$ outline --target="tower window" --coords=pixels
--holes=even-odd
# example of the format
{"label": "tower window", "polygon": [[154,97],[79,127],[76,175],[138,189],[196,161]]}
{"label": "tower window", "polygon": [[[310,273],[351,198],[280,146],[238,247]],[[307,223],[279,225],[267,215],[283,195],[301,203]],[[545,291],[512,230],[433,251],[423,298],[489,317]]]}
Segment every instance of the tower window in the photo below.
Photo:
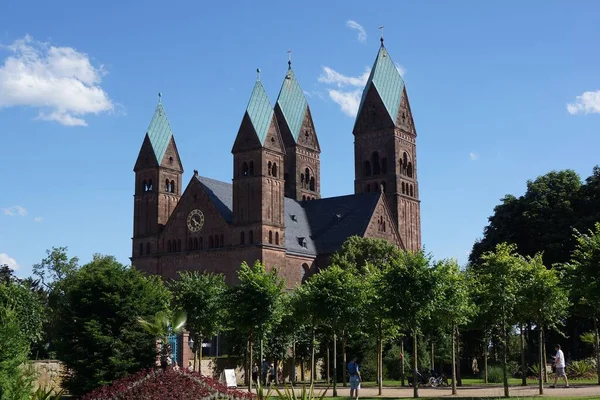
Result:
{"label": "tower window", "polygon": [[369,192],[370,192],[370,184],[367,184],[366,186],[366,190],[364,191]]}
{"label": "tower window", "polygon": [[248,176],[249,174],[249,167],[247,163],[245,162],[243,162],[242,167],[242,176]]}
{"label": "tower window", "polygon": [[312,178],[311,176],[310,183],[310,189],[311,191],[315,191],[315,180],[314,175]]}
{"label": "tower window", "polygon": [[275,232],[275,244],[278,245],[279,245],[279,233],[277,232]]}
{"label": "tower window", "polygon": [[268,237],[269,244],[272,244],[273,242],[273,233],[274,232],[270,231],[269,230]]}
{"label": "tower window", "polygon": [[209,243],[208,248],[211,249],[214,247],[214,239],[212,235],[210,235],[209,238]]}
{"label": "tower window", "polygon": [[252,176],[254,175],[254,165],[253,161],[250,161],[249,164],[249,175]]}
{"label": "tower window", "polygon": [[243,245],[245,244],[245,235],[244,231],[241,231],[240,234],[240,244]]}
{"label": "tower window", "polygon": [[171,242],[169,239],[167,242],[167,251],[168,253],[172,252],[172,247]]}
{"label": "tower window", "polygon": [[405,184],[403,181],[401,185],[401,190],[402,194],[405,194]]}
{"label": "tower window", "polygon": [[248,238],[248,242],[249,244],[253,244],[254,243],[253,232],[251,229],[249,232]]}
{"label": "tower window", "polygon": [[371,165],[369,161],[365,161],[364,164],[364,175],[367,176],[371,176],[372,172],[371,167]]}
{"label": "tower window", "polygon": [[173,157],[169,157],[169,164],[173,164]]}
{"label": "tower window", "polygon": [[306,197],[304,194],[302,197],[303,202],[304,201],[306,201]]}
{"label": "tower window", "polygon": [[179,238],[177,241],[177,251],[180,252],[181,252],[181,241]]}
{"label": "tower window", "polygon": [[273,163],[271,173],[272,171],[272,176],[276,177],[278,176],[277,173],[277,164],[275,163]]}
{"label": "tower window", "polygon": [[410,188],[410,196],[413,197],[414,197],[413,186],[411,183]]}
{"label": "tower window", "polygon": [[195,250],[199,249],[199,242],[198,238],[194,238],[193,245],[193,249]]}
{"label": "tower window", "polygon": [[379,175],[381,172],[380,163],[379,154],[376,150],[376,152],[373,152],[371,158],[372,165],[372,169],[373,175]]}
{"label": "tower window", "polygon": [[383,174],[387,174],[387,160],[385,157],[381,159],[381,173]]}
{"label": "tower window", "polygon": [[381,190],[384,194],[386,191],[386,183],[387,182],[383,181],[381,183]]}
{"label": "tower window", "polygon": [[151,252],[151,247],[150,242],[147,242],[146,245],[146,254],[150,254]]}
{"label": "tower window", "polygon": [[146,192],[147,190],[147,181],[145,180],[143,180],[142,185],[142,192]]}
{"label": "tower window", "polygon": [[171,192],[170,187],[170,181],[167,179],[166,178],[165,185],[165,191],[167,192]]}
{"label": "tower window", "polygon": [[308,264],[304,263],[301,267],[301,281],[304,282],[306,277],[306,274],[309,272],[309,268]]}
{"label": "tower window", "polygon": [[221,247],[224,247],[224,236],[222,233],[220,236],[220,243]]}
{"label": "tower window", "polygon": [[199,249],[203,249],[203,237],[200,237],[199,240]]}
{"label": "tower window", "polygon": [[412,163],[409,162],[407,168],[407,176],[411,178],[413,177],[413,168]]}
{"label": "tower window", "polygon": [[304,174],[301,174],[300,177],[301,184],[301,188],[304,188]]}
{"label": "tower window", "polygon": [[149,179],[147,186],[147,191],[152,191],[153,189],[153,184],[152,179]]}
{"label": "tower window", "polygon": [[267,167],[269,168],[267,168],[267,172],[268,176],[271,176],[272,174],[272,164],[269,160]]}
{"label": "tower window", "polygon": [[140,243],[139,246],[139,254],[140,256],[143,255],[143,243]]}
{"label": "tower window", "polygon": [[193,250],[193,240],[194,239],[190,238],[188,240],[188,251],[191,250]]}
{"label": "tower window", "polygon": [[171,193],[175,193],[176,189],[175,191],[175,181],[173,180],[172,179],[170,183]]}

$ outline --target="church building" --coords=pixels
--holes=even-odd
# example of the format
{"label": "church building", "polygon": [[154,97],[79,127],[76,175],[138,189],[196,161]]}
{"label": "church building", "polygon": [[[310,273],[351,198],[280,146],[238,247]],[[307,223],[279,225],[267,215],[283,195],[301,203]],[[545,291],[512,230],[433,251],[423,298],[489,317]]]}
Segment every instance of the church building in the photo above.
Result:
{"label": "church building", "polygon": [[273,108],[259,78],[255,84],[232,147],[233,173],[231,182],[224,182],[205,177],[211,173],[194,171],[192,178],[185,186],[182,180],[183,168],[173,133],[160,100],[146,133],[134,168],[135,181],[132,262],[133,266],[148,273],[161,275],[165,279],[176,278],[179,271],[206,271],[223,273],[229,283],[235,283],[240,264],[244,261],[251,264],[258,260],[284,277],[288,287],[294,287],[311,274],[328,265],[329,257],[352,235],[384,239],[403,249],[415,251],[421,248],[420,210],[416,153],[416,132],[404,82],[382,41],[364,90],[353,130],[355,167],[354,194],[327,198],[321,197],[320,146],[308,103],[289,61],[278,98]]}

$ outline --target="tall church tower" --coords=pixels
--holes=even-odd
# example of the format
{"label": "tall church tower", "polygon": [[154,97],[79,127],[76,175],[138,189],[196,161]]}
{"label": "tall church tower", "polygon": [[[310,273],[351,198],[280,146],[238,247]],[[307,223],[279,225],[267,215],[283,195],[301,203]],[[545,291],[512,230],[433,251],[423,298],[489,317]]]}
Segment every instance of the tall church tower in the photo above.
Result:
{"label": "tall church tower", "polygon": [[159,101],[147,131],[134,168],[135,176],[133,245],[132,260],[139,260],[145,258],[152,258],[158,251],[158,235],[170,217],[181,196],[182,177],[183,169],[172,131],[159,95]]}
{"label": "tall church tower", "polygon": [[381,45],[363,93],[353,132],[355,139],[355,193],[383,190],[386,194],[386,199],[394,215],[400,235],[408,250],[415,251],[421,249],[420,205],[417,173],[416,132],[405,85],[402,78],[385,47],[381,38]]}
{"label": "tall church tower", "polygon": [[275,106],[275,113],[285,147],[286,152],[284,177],[285,185],[285,196],[299,200],[321,199],[320,186],[320,148],[308,103],[291,67],[291,59],[288,63],[288,69]]}
{"label": "tall church tower", "polygon": [[259,79],[257,79],[232,150],[234,158],[233,175],[233,222],[239,230],[240,244],[262,244],[283,249],[285,244],[284,233],[284,188],[283,171],[285,150],[273,109],[266,93]]}

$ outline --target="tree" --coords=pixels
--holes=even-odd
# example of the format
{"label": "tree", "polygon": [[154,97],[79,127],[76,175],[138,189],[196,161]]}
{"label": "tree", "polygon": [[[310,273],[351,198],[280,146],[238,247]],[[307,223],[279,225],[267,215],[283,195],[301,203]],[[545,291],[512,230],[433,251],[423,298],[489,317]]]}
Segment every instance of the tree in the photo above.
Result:
{"label": "tree", "polygon": [[454,260],[444,260],[436,263],[433,272],[433,279],[435,283],[436,303],[435,308],[442,311],[435,314],[435,318],[442,329],[451,331],[452,345],[452,394],[456,394],[456,336],[458,327],[466,325],[474,315],[476,310],[471,296],[472,278],[465,272],[460,270],[458,263]]}
{"label": "tree", "polygon": [[559,322],[565,318],[569,304],[568,293],[564,285],[561,284],[560,277],[556,269],[547,269],[543,263],[542,254],[537,254],[536,256],[527,258],[526,270],[521,284],[523,301],[521,306],[523,309],[523,315],[537,326],[539,337],[539,393],[543,394],[542,366],[544,365],[543,356],[543,333],[545,329],[558,329]]}
{"label": "tree", "polygon": [[397,321],[398,325],[406,328],[413,338],[413,366],[412,370],[414,393],[414,397],[418,397],[418,382],[417,378],[418,364],[417,356],[418,352],[418,337],[424,320],[430,317],[435,291],[429,257],[420,251],[415,253],[406,252],[391,262],[389,267],[384,272],[384,278],[385,286],[383,290],[389,312],[389,317]]}
{"label": "tree", "polygon": [[[222,331],[226,322],[226,306],[225,297],[227,290],[223,275],[219,274],[191,272],[184,272],[180,274],[179,279],[171,282],[170,288],[173,293],[173,303],[175,308],[184,310],[187,315],[186,327],[192,336],[195,345],[194,354],[198,353],[198,346],[202,345],[203,339],[214,337]],[[201,362],[202,350],[200,346],[200,366]]]}
{"label": "tree", "polygon": [[355,236],[351,236],[345,241],[340,249],[331,256],[330,265],[337,265],[344,269],[354,269],[358,273],[365,275],[369,274],[374,268],[381,270],[393,260],[400,256],[401,252],[398,248],[387,241],[382,239],[366,238]]}
{"label": "tree", "polygon": [[169,293],[158,277],[147,277],[135,269],[126,267],[119,263],[111,256],[94,255],[93,260],[60,281],[56,290],[63,294],[55,298],[57,337],[57,355],[67,368],[65,385],[72,394],[78,395],[144,368],[148,368],[154,365],[156,353],[156,345],[154,337],[143,329],[137,321],[137,316],[149,316],[168,308]]}
{"label": "tree", "polygon": [[493,330],[498,336],[502,344],[502,364],[504,380],[504,391],[505,397],[509,397],[509,392],[507,370],[507,360],[510,332],[516,320],[515,313],[525,269],[525,260],[516,253],[516,246],[503,243],[496,246],[496,251],[484,253],[481,258],[481,267],[477,273],[482,304],[480,304],[481,312],[489,315],[487,320],[491,322]]}
{"label": "tree", "polygon": [[[239,284],[230,288],[229,295],[230,320],[235,321],[235,328],[247,338],[249,353],[246,369],[246,376],[251,377],[253,357],[253,348],[256,338],[262,338],[280,321],[282,312],[281,307],[281,300],[284,286],[284,282],[277,274],[277,270],[266,271],[264,265],[257,261],[251,268],[245,262],[241,265],[238,275]],[[251,391],[252,380],[248,378],[248,390]]]}
{"label": "tree", "polygon": [[571,292],[573,293],[574,301],[580,308],[581,312],[585,315],[589,316],[593,320],[595,340],[597,373],[598,373],[598,384],[600,384],[600,350],[599,329],[600,305],[600,223],[596,223],[594,230],[590,230],[587,234],[576,233],[577,246],[572,255],[570,263],[566,265]]}
{"label": "tree", "polygon": [[33,274],[39,277],[43,285],[49,288],[51,288],[64,279],[75,272],[79,267],[79,259],[76,257],[69,258],[67,254],[68,248],[66,247],[52,247],[52,250],[46,250],[47,257],[43,259],[40,263],[33,265]]}
{"label": "tree", "polygon": [[34,343],[40,340],[42,335],[42,324],[44,316],[44,310],[36,294],[32,292],[26,284],[19,282],[6,283],[0,285],[0,309],[6,309],[10,308],[16,315],[20,329],[26,340],[28,348]]}
{"label": "tree", "polygon": [[23,332],[19,323],[19,314],[11,307],[0,307],[0,399],[29,400],[32,387],[32,378],[23,366],[27,361],[27,356],[29,352],[29,345],[27,337]]}
{"label": "tree", "polygon": [[161,355],[161,365],[165,366],[170,366],[173,359],[172,349],[169,342],[169,336],[178,334],[182,332],[186,326],[187,316],[183,310],[176,310],[173,312],[170,310],[160,310],[154,314],[151,318],[138,317],[137,320],[144,330],[152,335],[154,338],[160,342],[162,348]]}

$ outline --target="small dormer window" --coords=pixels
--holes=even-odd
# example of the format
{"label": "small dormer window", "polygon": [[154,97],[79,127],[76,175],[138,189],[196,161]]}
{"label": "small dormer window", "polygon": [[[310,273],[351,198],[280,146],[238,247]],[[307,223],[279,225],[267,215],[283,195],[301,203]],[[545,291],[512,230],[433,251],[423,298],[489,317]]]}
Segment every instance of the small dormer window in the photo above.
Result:
{"label": "small dormer window", "polygon": [[290,216],[292,221],[294,222],[298,222],[297,217],[295,214],[291,214]]}
{"label": "small dormer window", "polygon": [[305,237],[298,237],[298,241],[301,247],[302,246],[303,248],[307,248],[307,241]]}
{"label": "small dormer window", "polygon": [[169,157],[169,164],[173,164],[173,157]]}

